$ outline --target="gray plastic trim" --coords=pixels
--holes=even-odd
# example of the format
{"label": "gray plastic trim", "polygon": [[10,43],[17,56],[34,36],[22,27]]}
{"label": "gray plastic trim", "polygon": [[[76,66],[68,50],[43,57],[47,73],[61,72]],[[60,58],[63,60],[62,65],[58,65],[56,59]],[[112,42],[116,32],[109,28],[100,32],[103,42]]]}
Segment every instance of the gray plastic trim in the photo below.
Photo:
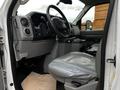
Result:
{"label": "gray plastic trim", "polygon": [[65,85],[65,90],[96,90],[97,88],[98,81],[94,81],[89,83],[84,85],[83,85],[79,87],[76,87],[70,83],[65,83],[64,87]]}

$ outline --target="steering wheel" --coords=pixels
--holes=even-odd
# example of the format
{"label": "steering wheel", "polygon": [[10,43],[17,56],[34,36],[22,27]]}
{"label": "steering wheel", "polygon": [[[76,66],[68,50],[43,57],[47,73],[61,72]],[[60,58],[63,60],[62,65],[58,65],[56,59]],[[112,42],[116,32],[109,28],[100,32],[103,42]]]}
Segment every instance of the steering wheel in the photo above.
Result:
{"label": "steering wheel", "polygon": [[[47,9],[47,17],[48,21],[57,35],[61,37],[64,37],[65,38],[70,36],[70,32],[71,28],[68,21],[62,11],[57,7],[53,5],[50,5]],[[51,8],[54,9],[59,12],[62,17],[63,18],[61,18],[57,16],[51,16],[50,14],[50,10]]]}

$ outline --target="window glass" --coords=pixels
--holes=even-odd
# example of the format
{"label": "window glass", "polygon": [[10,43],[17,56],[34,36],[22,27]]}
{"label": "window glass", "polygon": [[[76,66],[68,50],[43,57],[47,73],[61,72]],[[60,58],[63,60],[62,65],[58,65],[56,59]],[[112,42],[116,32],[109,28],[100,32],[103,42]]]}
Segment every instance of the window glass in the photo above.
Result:
{"label": "window glass", "polygon": [[[30,12],[35,11],[43,13],[46,13],[46,8],[47,10],[48,6],[52,4],[52,5],[56,5],[57,4],[59,0],[29,0],[29,2],[24,5],[21,5],[18,10],[18,15],[25,15],[29,13]],[[57,7],[59,7],[61,10],[65,15],[69,22],[73,22],[81,11],[85,5],[79,0],[72,0],[73,2],[71,5],[67,4],[60,3]],[[54,10],[52,14],[57,15],[58,13],[57,14]]]}
{"label": "window glass", "polygon": [[95,17],[95,7],[92,7],[84,16],[82,19],[82,23],[84,23],[88,20],[92,21],[93,22],[95,18],[94,15]]}
{"label": "window glass", "polygon": [[103,5],[98,5],[92,8],[86,13],[82,19],[81,28],[81,30],[89,30],[87,31],[91,30],[98,31],[104,30],[104,28],[106,21],[108,11],[109,5],[110,4],[101,4]]}
{"label": "window glass", "polygon": [[81,29],[82,30],[86,30],[87,26],[88,23],[90,26],[90,30],[92,27],[92,23],[94,22],[95,16],[95,7],[92,7],[84,16],[82,19],[81,24],[82,22],[81,26],[82,24]]}

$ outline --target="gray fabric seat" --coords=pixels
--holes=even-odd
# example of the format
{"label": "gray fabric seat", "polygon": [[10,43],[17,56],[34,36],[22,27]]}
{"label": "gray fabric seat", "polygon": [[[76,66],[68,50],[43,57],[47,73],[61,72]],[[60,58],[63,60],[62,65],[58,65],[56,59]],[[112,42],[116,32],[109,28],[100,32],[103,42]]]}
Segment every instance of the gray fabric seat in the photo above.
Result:
{"label": "gray fabric seat", "polygon": [[69,53],[63,56],[56,59],[49,64],[49,72],[55,77],[56,77],[57,80],[63,82],[63,83],[67,80],[76,81],[84,84],[85,83],[94,78],[97,76],[95,66],[95,57],[92,56],[88,54],[80,52],[73,52]]}

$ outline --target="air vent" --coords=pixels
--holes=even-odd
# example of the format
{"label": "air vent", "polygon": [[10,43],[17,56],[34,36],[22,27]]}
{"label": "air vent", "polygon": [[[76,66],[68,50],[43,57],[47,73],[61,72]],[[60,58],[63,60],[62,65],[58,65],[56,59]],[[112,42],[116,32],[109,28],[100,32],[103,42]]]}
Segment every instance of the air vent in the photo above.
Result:
{"label": "air vent", "polygon": [[29,26],[29,22],[28,19],[24,18],[21,18],[21,22],[22,26],[27,27]]}

